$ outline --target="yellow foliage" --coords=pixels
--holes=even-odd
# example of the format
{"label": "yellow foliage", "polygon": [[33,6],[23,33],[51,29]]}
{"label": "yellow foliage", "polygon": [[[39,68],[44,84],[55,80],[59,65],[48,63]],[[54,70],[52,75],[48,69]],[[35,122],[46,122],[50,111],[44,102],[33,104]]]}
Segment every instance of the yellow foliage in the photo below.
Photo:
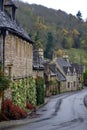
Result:
{"label": "yellow foliage", "polygon": [[79,31],[75,29],[74,28],[72,33],[75,35],[80,35]]}
{"label": "yellow foliage", "polygon": [[68,33],[69,32],[65,29],[62,30],[62,31],[64,35],[67,35]]}
{"label": "yellow foliage", "polygon": [[37,26],[35,27],[42,30],[46,30],[47,28],[47,27],[44,23],[44,21],[39,15],[36,20],[35,26]]}
{"label": "yellow foliage", "polygon": [[57,52],[57,56],[60,57],[62,57],[63,52],[62,51],[60,48]]}

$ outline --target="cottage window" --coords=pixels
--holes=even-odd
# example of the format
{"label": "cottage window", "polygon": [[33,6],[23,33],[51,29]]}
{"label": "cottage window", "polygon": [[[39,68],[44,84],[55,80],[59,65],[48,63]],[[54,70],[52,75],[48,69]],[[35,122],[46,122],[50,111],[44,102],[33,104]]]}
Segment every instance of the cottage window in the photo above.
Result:
{"label": "cottage window", "polygon": [[68,88],[70,88],[70,82],[68,82]]}
{"label": "cottage window", "polygon": [[74,80],[74,88],[76,83]]}

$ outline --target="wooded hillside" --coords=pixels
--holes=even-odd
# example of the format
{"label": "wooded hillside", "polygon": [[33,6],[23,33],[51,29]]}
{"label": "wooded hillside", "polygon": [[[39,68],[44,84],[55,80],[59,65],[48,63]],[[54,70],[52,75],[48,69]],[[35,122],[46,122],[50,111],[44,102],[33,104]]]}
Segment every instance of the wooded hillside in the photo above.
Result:
{"label": "wooded hillside", "polygon": [[[18,8],[17,13],[17,19],[19,22],[23,27],[26,31],[36,43],[39,46],[43,47],[45,52],[45,57],[50,58],[52,58],[53,53],[59,49],[72,49],[70,48],[82,49],[87,50],[87,22],[84,22],[81,18],[80,20],[80,16],[76,15],[79,17],[74,16],[71,14],[67,14],[66,12],[59,10],[50,9],[40,5],[30,4],[32,5],[18,1],[14,1]],[[77,15],[77,12],[76,13]]]}

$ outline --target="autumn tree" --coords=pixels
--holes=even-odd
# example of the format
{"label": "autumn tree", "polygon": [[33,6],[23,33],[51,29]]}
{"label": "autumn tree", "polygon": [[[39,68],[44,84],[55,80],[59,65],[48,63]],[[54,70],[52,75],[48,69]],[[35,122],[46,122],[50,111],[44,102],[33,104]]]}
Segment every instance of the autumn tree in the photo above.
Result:
{"label": "autumn tree", "polygon": [[57,57],[62,57],[63,53],[61,49],[58,49],[57,53]]}
{"label": "autumn tree", "polygon": [[65,49],[69,49],[72,48],[73,42],[73,40],[71,36],[66,36],[68,37],[64,37],[62,43],[62,44]]}

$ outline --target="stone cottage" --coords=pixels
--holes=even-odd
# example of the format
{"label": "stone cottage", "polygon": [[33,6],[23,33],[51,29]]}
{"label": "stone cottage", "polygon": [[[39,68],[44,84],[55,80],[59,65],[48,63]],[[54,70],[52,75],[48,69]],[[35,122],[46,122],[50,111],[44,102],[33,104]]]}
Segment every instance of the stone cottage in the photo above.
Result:
{"label": "stone cottage", "polygon": [[65,75],[66,79],[66,84],[65,88],[66,86],[66,91],[78,90],[79,89],[82,87],[82,75],[84,70],[84,66],[83,65],[75,64],[76,63],[71,64],[69,61],[69,60],[68,56],[64,56],[63,58],[57,58],[56,61],[55,60],[57,66],[61,72],[61,73]]}
{"label": "stone cottage", "polygon": [[[22,27],[21,28],[17,22],[16,23],[15,15],[17,7],[14,4],[11,0],[0,0],[0,65],[2,69],[3,73],[4,71],[5,76],[9,76],[10,79],[14,81],[14,80],[19,81],[21,79],[25,80],[27,76],[28,77],[32,76],[32,72],[33,58],[33,42],[30,37],[26,34]],[[4,92],[4,97],[9,98],[11,98],[11,90],[9,89],[5,91]],[[0,103],[1,105],[2,96],[1,94],[0,99]],[[24,104],[26,100],[27,99],[25,99]],[[26,97],[26,94],[25,95]]]}
{"label": "stone cottage", "polygon": [[[46,92],[47,96],[51,95],[54,88],[55,86],[55,88],[59,93],[69,91],[77,90],[82,88],[82,77],[84,70],[84,66],[82,65],[76,64],[78,63],[73,63],[71,64],[69,60],[68,55],[65,55],[61,58],[56,58],[51,62],[46,63],[45,66],[44,74],[45,78],[46,88]],[[56,81],[54,80],[58,81],[58,83],[54,85],[53,86],[51,81],[52,81]],[[51,82],[51,86],[49,83]]]}
{"label": "stone cottage", "polygon": [[[12,1],[2,0],[0,0],[0,63],[3,69],[4,73],[8,76],[9,76],[13,79],[23,78],[28,76],[32,75],[32,62],[33,56],[32,47],[32,43],[33,43],[29,36],[25,33],[22,27],[21,28],[17,22],[16,23],[15,16],[16,10],[17,8]],[[10,13],[7,11],[10,10]]]}
{"label": "stone cottage", "polygon": [[47,62],[45,64],[44,74],[46,87],[46,96],[51,96],[49,95],[55,94],[66,91],[65,86],[66,82],[66,78],[60,71],[57,67],[55,63],[51,63]]}

